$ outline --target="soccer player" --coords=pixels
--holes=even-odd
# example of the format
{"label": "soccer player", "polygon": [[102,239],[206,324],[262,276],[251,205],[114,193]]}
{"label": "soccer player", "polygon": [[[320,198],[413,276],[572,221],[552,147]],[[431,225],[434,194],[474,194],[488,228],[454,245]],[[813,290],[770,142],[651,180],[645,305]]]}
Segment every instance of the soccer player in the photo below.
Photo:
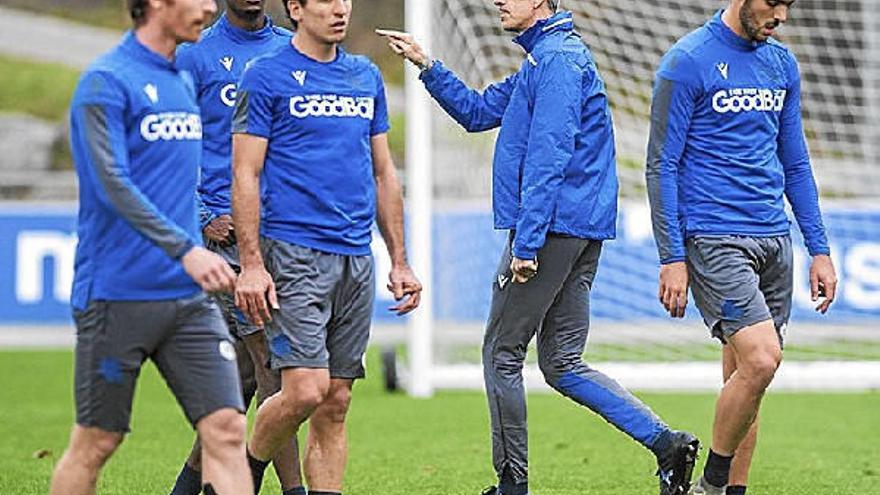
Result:
{"label": "soccer player", "polygon": [[684,317],[688,284],[703,319],[713,335],[722,341],[724,386],[716,405],[711,451],[694,493],[725,494],[745,494],[748,469],[755,442],[758,411],[763,395],[781,361],[783,339],[792,304],[792,249],[783,196],[788,198],[812,259],[810,270],[811,292],[817,310],[825,314],[835,297],[837,282],[822,221],[801,120],[800,77],[794,54],[770,37],[787,18],[793,0],[731,0],[727,9],[719,12],[706,24],[678,41],[663,58],[655,81],[646,175],[652,211],[652,220],[661,263],[659,298],[672,317]]}
{"label": "soccer player", "polygon": [[492,304],[483,346],[483,367],[492,427],[493,461],[500,483],[485,493],[520,495],[528,493],[526,406],[521,373],[528,343],[537,334],[538,362],[548,384],[560,393],[595,412],[655,454],[659,463],[660,494],[679,494],[687,492],[699,441],[690,433],[673,431],[644,404],[610,378],[581,361],[589,329],[589,297],[603,241],[615,237],[617,194],[613,129],[603,82],[583,40],[574,32],[571,12],[557,12],[557,2],[548,0],[496,0],[503,29],[518,33],[514,41],[528,53],[518,72],[481,93],[470,89],[440,62],[431,60],[409,34],[379,31],[388,37],[391,48],[421,68],[421,78],[432,97],[465,129],[475,133],[500,126],[493,166],[493,205],[496,229],[509,230],[509,241],[501,258],[493,286]]}
{"label": "soccer player", "polygon": [[143,361],[152,359],[201,437],[206,494],[252,494],[245,457],[245,422],[234,348],[220,311],[205,291],[232,290],[236,275],[221,257],[201,247],[195,198],[201,152],[202,127],[191,78],[173,64],[177,43],[197,40],[202,28],[216,12],[214,0],[129,0],[128,5],[135,27],[114,50],[97,60],[83,75],[74,94],[71,110],[71,141],[80,184],[79,235],[72,300],[77,330],[75,382],[76,418],[69,447],[55,469],[50,493],[60,495],[94,494],[100,469],[117,448],[128,430],[134,390]]}
{"label": "soccer player", "polygon": [[[238,83],[247,63],[254,58],[290,43],[291,32],[274,25],[265,12],[265,1],[227,0],[225,12],[212,27],[205,31],[198,43],[180,45],[177,56],[177,67],[189,71],[194,80],[204,127],[203,151],[199,189],[202,232],[207,248],[223,257],[236,272],[240,271],[238,253],[231,214],[231,124]],[[280,389],[280,374],[267,369],[268,352],[263,328],[250,324],[236,308],[232,294],[222,293],[216,296],[227,323],[234,336],[239,356],[239,369],[243,386],[245,405],[250,404],[255,392],[248,384],[256,381],[257,405]],[[284,495],[304,494],[299,468],[296,438],[280,452],[274,461]],[[197,441],[177,480],[171,495],[197,495],[201,492],[199,446]]]}
{"label": "soccer player", "polygon": [[[364,376],[363,358],[369,336],[375,288],[373,260],[370,245],[372,224],[376,218],[393,264],[388,283],[398,302],[392,309],[403,315],[419,305],[421,287],[407,263],[404,243],[402,196],[387,142],[388,118],[383,81],[377,67],[364,57],[351,55],[338,46],[345,39],[352,8],[351,0],[292,0],[285,5],[297,29],[291,43],[255,60],[244,73],[233,119],[233,213],[242,269],[236,288],[236,303],[255,325],[265,325],[272,367],[281,370],[282,390],[265,401],[257,413],[248,453],[256,487],[260,486],[266,464],[294,435],[307,418],[310,429],[304,457],[304,474],[311,494],[340,494],[347,455],[345,423],[354,380]],[[261,175],[266,187],[261,213]]]}

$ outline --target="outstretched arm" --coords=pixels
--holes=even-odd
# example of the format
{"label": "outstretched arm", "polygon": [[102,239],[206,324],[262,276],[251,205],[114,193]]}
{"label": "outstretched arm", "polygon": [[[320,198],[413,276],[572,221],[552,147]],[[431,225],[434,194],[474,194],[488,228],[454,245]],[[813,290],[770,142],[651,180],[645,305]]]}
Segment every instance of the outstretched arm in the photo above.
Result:
{"label": "outstretched arm", "polygon": [[386,37],[392,50],[420,68],[422,72],[420,77],[429,93],[447,113],[469,132],[478,132],[488,130],[499,126],[513,90],[516,76],[511,76],[502,82],[491,85],[482,92],[471,89],[452,72],[440,62],[432,60],[410,34],[395,31],[377,30],[377,33]]}

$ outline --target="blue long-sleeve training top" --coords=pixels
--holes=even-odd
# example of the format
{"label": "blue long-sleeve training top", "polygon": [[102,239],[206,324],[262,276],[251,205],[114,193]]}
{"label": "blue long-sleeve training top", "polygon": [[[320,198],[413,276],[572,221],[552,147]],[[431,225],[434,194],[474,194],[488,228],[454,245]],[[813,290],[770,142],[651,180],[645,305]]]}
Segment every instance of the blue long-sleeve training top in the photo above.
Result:
{"label": "blue long-sleeve training top", "polygon": [[78,240],[71,305],[76,309],[84,309],[90,300],[165,300],[191,296],[201,289],[183,269],[180,259],[191,247],[201,244],[196,205],[196,189],[201,151],[202,126],[191,79],[187,72],[179,72],[171,61],[143,46],[130,31],[115,49],[97,60],[82,76],[75,91],[71,106],[71,145],[79,182]]}
{"label": "blue long-sleeve training top", "polygon": [[438,61],[420,76],[427,90],[446,112],[471,133],[500,127],[493,163],[493,207],[495,228],[515,230],[512,253],[520,259],[533,259],[543,245],[548,232],[595,240],[612,239],[615,235],[618,185],[615,167],[615,151],[612,121],[604,83],[583,40],[574,32],[572,13],[561,12],[549,18],[541,20],[514,39],[528,53],[519,71],[502,82],[490,86],[481,93],[471,89]]}
{"label": "blue long-sleeve training top", "polygon": [[292,34],[285,29],[274,25],[267,15],[264,27],[256,31],[247,31],[232,25],[224,13],[210,29],[205,30],[197,43],[182,44],[178,50],[176,63],[179,69],[189,71],[193,76],[204,129],[203,148],[199,194],[201,201],[200,221],[203,227],[215,217],[231,213],[231,137],[232,117],[237,95],[238,83],[246,66],[252,59],[270,52],[276,48],[290,43]]}
{"label": "blue long-sleeve training top", "polygon": [[685,261],[685,239],[699,235],[728,235],[771,236],[789,234],[790,222],[785,214],[783,195],[788,199],[811,256],[829,252],[801,118],[799,67],[794,55],[784,46],[771,38],[766,42],[752,42],[740,37],[724,24],[719,11],[711,20],[676,43],[663,58],[655,79],[646,174],[653,226],[661,263]]}

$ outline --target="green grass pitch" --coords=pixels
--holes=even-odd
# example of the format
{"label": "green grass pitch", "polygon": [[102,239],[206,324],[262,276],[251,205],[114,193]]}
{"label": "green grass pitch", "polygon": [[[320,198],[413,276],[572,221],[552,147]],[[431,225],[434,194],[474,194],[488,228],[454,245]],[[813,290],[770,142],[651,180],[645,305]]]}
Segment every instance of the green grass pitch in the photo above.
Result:
{"label": "green grass pitch", "polygon": [[[350,494],[474,494],[493,481],[488,442],[488,416],[484,397],[478,392],[443,392],[429,400],[414,400],[402,395],[388,395],[381,390],[377,359],[371,354],[370,379],[358,384],[349,421],[350,456],[345,493]],[[880,493],[880,392],[857,394],[808,394],[772,393],[765,399],[761,434],[749,492],[759,494],[823,495]],[[541,495],[615,495],[656,493],[653,459],[646,451],[582,408],[550,393],[529,396],[532,494]],[[52,466],[65,448],[73,414],[72,393],[72,353],[68,351],[0,351],[0,495],[46,494]],[[136,398],[131,435],[105,469],[98,488],[101,494],[167,494],[191,442],[192,431],[151,364],[143,372]],[[642,394],[643,399],[675,427],[688,427],[708,441],[714,401],[713,394]],[[279,494],[275,477],[269,474],[262,494]]]}

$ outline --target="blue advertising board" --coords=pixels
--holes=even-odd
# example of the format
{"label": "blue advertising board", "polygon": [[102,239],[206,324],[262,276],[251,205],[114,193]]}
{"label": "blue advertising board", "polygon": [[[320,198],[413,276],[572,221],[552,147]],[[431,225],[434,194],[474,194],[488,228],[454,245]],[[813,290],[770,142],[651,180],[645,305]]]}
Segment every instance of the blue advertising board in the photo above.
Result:
{"label": "blue advertising board", "polygon": [[[0,209],[0,324],[62,324],[70,322],[69,300],[75,247],[75,205],[65,206],[7,206]],[[439,320],[467,323],[482,322],[487,313],[493,277],[507,234],[493,230],[491,214],[487,209],[449,208],[435,212],[433,228],[433,298],[435,317]],[[824,216],[840,281],[839,297],[826,317],[812,312],[808,281],[809,259],[795,229],[795,285],[793,319],[839,323],[880,319],[880,207],[841,204],[824,207]],[[657,300],[657,281],[658,265],[647,205],[632,202],[623,204],[618,222],[618,239],[605,243],[591,299],[591,312],[594,318],[617,320],[638,320],[667,318]],[[374,253],[377,263],[377,295],[375,317],[384,324],[400,320],[387,310],[394,303],[385,287],[390,263],[379,236],[375,234]],[[688,309],[689,318],[699,317],[692,304]]]}

